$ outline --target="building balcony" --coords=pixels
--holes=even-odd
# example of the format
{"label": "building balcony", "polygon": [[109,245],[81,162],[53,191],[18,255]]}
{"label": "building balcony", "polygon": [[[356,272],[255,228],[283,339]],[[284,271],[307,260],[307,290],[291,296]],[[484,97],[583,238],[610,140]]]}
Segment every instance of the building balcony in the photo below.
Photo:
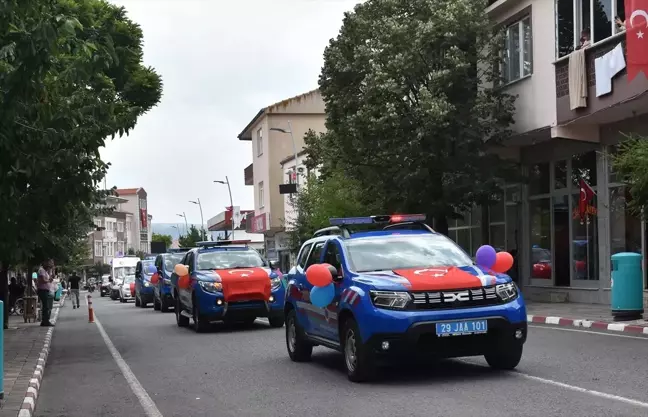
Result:
{"label": "building balcony", "polygon": [[555,63],[556,101],[556,108],[557,124],[562,125],[601,125],[615,122],[648,112],[648,81],[644,75],[640,74],[628,83],[627,72],[625,68],[620,72],[612,77],[612,91],[597,98],[595,60],[611,51],[621,42],[623,53],[627,62],[625,32],[611,37],[590,47],[585,50],[585,68],[587,84],[587,106],[570,110],[569,61],[568,56]]}
{"label": "building balcony", "polygon": [[245,185],[254,185],[253,174],[253,164],[250,164],[249,166],[244,169],[244,179]]}

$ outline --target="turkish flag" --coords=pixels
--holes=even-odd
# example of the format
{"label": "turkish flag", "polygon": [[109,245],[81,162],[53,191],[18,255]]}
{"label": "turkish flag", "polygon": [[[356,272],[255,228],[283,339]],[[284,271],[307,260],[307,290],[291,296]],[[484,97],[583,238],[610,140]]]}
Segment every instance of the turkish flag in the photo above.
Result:
{"label": "turkish flag", "polygon": [[593,190],[582,177],[579,182],[580,187],[579,210],[579,214],[582,220],[584,218],[587,212],[587,207],[588,205],[595,195]]}
{"label": "turkish flag", "polygon": [[648,0],[625,0],[626,30],[626,47],[627,55],[626,59],[627,63],[628,81],[632,81],[642,70],[648,79]]}

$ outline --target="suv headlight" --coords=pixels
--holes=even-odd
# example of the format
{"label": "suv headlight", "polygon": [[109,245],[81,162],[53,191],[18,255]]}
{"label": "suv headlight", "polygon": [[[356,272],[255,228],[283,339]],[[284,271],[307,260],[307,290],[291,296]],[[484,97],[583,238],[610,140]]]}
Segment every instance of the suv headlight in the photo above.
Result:
{"label": "suv headlight", "polygon": [[496,291],[497,295],[502,301],[507,302],[517,298],[518,294],[518,290],[516,284],[513,282],[504,284],[500,284],[496,286]]}
{"label": "suv headlight", "polygon": [[277,277],[275,278],[271,278],[271,288],[273,291],[279,288],[280,288],[282,283],[281,278]]}
{"label": "suv headlight", "polygon": [[217,282],[198,281],[198,282],[202,289],[208,292],[213,293],[219,292],[222,291],[222,284]]}
{"label": "suv headlight", "polygon": [[143,283],[144,287],[150,287],[151,285],[152,284],[148,281],[144,280]]}
{"label": "suv headlight", "polygon": [[411,295],[407,292],[379,291],[371,291],[370,293],[373,304],[377,307],[391,309],[397,309],[401,310],[408,307],[412,299]]}

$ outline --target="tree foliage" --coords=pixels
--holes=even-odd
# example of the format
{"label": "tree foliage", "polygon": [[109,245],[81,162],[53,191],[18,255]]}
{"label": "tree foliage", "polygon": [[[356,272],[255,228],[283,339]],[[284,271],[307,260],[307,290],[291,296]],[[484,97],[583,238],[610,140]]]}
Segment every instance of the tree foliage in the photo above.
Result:
{"label": "tree foliage", "polygon": [[108,167],[100,158],[99,149],[105,145],[106,138],[124,134],[134,127],[138,117],[155,105],[161,97],[161,79],[153,70],[142,65],[142,32],[138,25],[129,20],[124,9],[101,0],[67,0],[51,1],[29,0],[5,0],[0,3],[0,164],[0,257],[3,267],[37,257],[62,257],[90,227],[97,202],[108,193],[96,191]]}
{"label": "tree foliage", "polygon": [[297,194],[293,195],[291,205],[295,215],[287,226],[289,233],[292,250],[296,252],[304,241],[311,238],[316,230],[330,226],[329,219],[333,217],[342,217],[359,216],[371,214],[380,214],[380,205],[366,200],[366,194],[358,182],[345,176],[341,171],[331,171],[325,176],[319,177],[312,173],[305,177],[304,183]]}
{"label": "tree foliage", "polygon": [[626,182],[632,199],[626,203],[631,211],[640,217],[648,204],[648,138],[635,134],[631,134],[619,145],[618,152],[612,157],[613,169],[618,177],[618,181]]}
{"label": "tree foliage", "polygon": [[152,236],[152,241],[157,242],[163,242],[165,243],[165,247],[169,248],[172,244],[173,238],[172,240],[172,236],[168,235],[153,233]]}
{"label": "tree foliage", "polygon": [[187,234],[179,237],[179,243],[180,247],[186,247],[188,248],[195,247],[197,243],[202,240],[201,236],[201,232],[199,230],[195,225],[191,225],[189,230]]}
{"label": "tree foliage", "polygon": [[477,202],[486,203],[495,194],[501,193],[501,181],[514,173],[514,166],[488,150],[510,136],[510,126],[513,122],[514,99],[499,87],[499,65],[493,58],[498,56],[502,41],[500,32],[494,34],[493,23],[485,13],[486,2],[482,0],[368,0],[346,14],[341,31],[326,49],[319,84],[327,109],[327,134],[308,136],[307,145],[310,166],[320,166],[325,177],[331,171],[343,172],[345,178],[356,180],[364,194],[372,195],[383,202],[385,212],[422,212],[434,218],[437,230],[447,233],[447,221]]}

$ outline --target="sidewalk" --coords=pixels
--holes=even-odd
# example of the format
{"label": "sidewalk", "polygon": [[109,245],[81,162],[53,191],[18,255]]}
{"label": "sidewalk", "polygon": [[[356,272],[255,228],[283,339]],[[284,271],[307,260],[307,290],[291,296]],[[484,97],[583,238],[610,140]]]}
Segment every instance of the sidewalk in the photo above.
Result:
{"label": "sidewalk", "polygon": [[[22,409],[27,408],[30,415],[33,410],[49,349],[51,339],[54,328],[41,327],[39,323],[25,323],[23,317],[11,315],[9,319],[9,329],[4,331],[4,398],[1,402],[0,411],[0,417],[17,417]],[[60,303],[54,302],[51,321],[55,322],[58,316],[60,307],[64,304],[65,300]]]}
{"label": "sidewalk", "polygon": [[[610,306],[598,304],[558,303],[546,303],[527,301],[527,321],[531,323],[536,323],[556,325],[560,326],[579,327],[623,332],[644,334],[648,335],[648,320],[638,320],[618,322],[614,321],[611,314]],[[644,318],[648,318],[648,310],[644,316]]]}

